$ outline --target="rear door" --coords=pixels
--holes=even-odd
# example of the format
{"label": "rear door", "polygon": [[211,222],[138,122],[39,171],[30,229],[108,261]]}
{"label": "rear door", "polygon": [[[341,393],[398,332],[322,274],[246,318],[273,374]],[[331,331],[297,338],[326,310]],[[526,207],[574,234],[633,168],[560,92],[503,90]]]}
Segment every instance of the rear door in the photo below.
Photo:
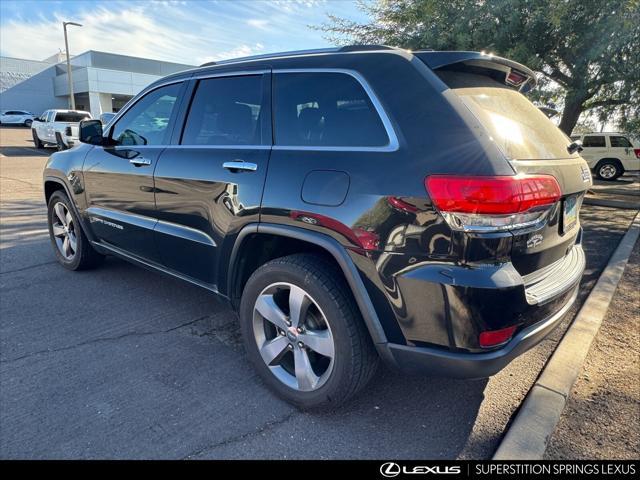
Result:
{"label": "rear door", "polygon": [[611,157],[620,159],[626,172],[630,170],[634,171],[640,170],[640,158],[636,154],[633,146],[630,140],[626,136],[620,135],[610,135],[609,137]]}
{"label": "rear door", "polygon": [[578,214],[585,192],[591,185],[591,173],[585,161],[576,153],[569,153],[567,148],[571,141],[537,108],[521,93],[496,79],[475,72],[445,71],[438,74],[447,83],[488,132],[517,174],[541,174],[554,176],[561,188],[562,198],[550,211],[545,221],[534,227],[513,232],[512,262],[521,275],[525,275],[541,269],[564,257],[579,238],[581,229]]}
{"label": "rear door", "polygon": [[155,228],[155,237],[163,264],[167,268],[213,289],[217,288],[219,267],[226,269],[226,262],[221,262],[220,258],[228,258],[237,232],[248,223],[258,222],[260,205],[271,147],[270,72],[264,69],[239,73],[230,72],[211,74],[192,80],[187,95],[191,98],[181,113],[180,126],[184,122],[183,128],[176,128],[172,143],[162,154],[155,172],[155,185],[158,222]]}
{"label": "rear door", "polygon": [[161,153],[168,145],[177,111],[177,105],[185,84],[178,82],[159,87],[145,94],[122,115],[108,132],[109,146],[95,146],[88,154],[84,162],[83,173],[88,207],[87,211],[93,232],[106,247],[143,259],[155,262],[159,260],[153,237],[153,229],[157,223],[154,194],[153,172]]}

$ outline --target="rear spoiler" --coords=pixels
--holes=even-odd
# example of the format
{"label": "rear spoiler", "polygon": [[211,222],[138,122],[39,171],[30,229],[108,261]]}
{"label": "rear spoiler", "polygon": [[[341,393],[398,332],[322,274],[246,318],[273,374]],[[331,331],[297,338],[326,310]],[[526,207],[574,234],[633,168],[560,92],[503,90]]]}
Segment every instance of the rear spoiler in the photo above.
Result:
{"label": "rear spoiler", "polygon": [[531,90],[537,83],[535,73],[527,67],[517,62],[500,57],[479,52],[465,51],[416,51],[412,52],[429,67],[433,70],[444,69],[455,69],[467,67],[474,70],[483,69],[492,71],[495,74],[499,74],[504,83],[525,93]]}

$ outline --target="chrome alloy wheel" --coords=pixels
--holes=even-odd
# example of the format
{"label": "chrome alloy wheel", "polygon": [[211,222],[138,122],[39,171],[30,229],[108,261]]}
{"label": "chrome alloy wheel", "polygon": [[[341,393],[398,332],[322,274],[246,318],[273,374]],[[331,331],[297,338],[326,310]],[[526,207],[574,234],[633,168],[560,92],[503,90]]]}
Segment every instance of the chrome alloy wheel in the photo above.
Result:
{"label": "chrome alloy wheel", "polygon": [[313,298],[304,289],[292,284],[283,282],[270,285],[262,291],[255,302],[253,316],[253,333],[260,355],[271,371],[281,382],[293,389],[300,391],[313,391],[324,385],[330,376],[334,365],[335,347],[333,336],[325,316]]}
{"label": "chrome alloy wheel", "polygon": [[77,248],[77,239],[75,227],[72,217],[66,205],[61,202],[54,204],[52,219],[52,230],[56,245],[62,256],[67,260],[72,260],[76,254]]}
{"label": "chrome alloy wheel", "polygon": [[600,166],[599,172],[600,176],[605,179],[609,179],[613,178],[616,174],[617,170],[613,165],[609,164],[606,164],[601,167]]}

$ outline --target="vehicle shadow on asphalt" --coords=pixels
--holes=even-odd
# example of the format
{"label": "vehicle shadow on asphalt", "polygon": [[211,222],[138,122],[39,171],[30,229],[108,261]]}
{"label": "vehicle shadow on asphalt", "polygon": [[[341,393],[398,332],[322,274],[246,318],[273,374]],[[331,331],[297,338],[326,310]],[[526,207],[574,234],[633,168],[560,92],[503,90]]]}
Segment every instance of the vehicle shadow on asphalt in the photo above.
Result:
{"label": "vehicle shadow on asphalt", "polygon": [[[0,436],[0,454],[6,458],[356,458],[456,458],[467,442],[483,400],[486,381],[463,381],[404,375],[382,367],[368,387],[344,407],[334,412],[302,412],[274,396],[259,380],[243,351],[237,317],[225,304],[200,288],[145,270],[111,257],[96,271],[70,272],[57,265],[48,240],[20,243],[2,250],[4,258],[11,257],[11,269],[0,276],[2,347],[2,423],[6,428]],[[73,310],[69,310],[70,297],[59,292],[73,292]]]}
{"label": "vehicle shadow on asphalt", "polygon": [[0,154],[9,157],[24,157],[45,156],[49,156],[57,150],[53,149],[43,149],[45,148],[38,149],[34,146],[2,146],[0,149]]}

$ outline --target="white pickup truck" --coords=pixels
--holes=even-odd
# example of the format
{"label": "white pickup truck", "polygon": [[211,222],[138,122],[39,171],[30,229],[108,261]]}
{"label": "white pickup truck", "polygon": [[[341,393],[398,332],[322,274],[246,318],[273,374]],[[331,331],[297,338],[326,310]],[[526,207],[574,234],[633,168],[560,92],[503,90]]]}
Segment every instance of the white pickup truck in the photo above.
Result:
{"label": "white pickup truck", "polygon": [[92,119],[91,114],[85,111],[52,109],[46,111],[39,117],[33,120],[31,127],[33,139],[36,148],[41,148],[48,145],[54,145],[63,150],[71,147],[78,143],[79,123],[81,120]]}

